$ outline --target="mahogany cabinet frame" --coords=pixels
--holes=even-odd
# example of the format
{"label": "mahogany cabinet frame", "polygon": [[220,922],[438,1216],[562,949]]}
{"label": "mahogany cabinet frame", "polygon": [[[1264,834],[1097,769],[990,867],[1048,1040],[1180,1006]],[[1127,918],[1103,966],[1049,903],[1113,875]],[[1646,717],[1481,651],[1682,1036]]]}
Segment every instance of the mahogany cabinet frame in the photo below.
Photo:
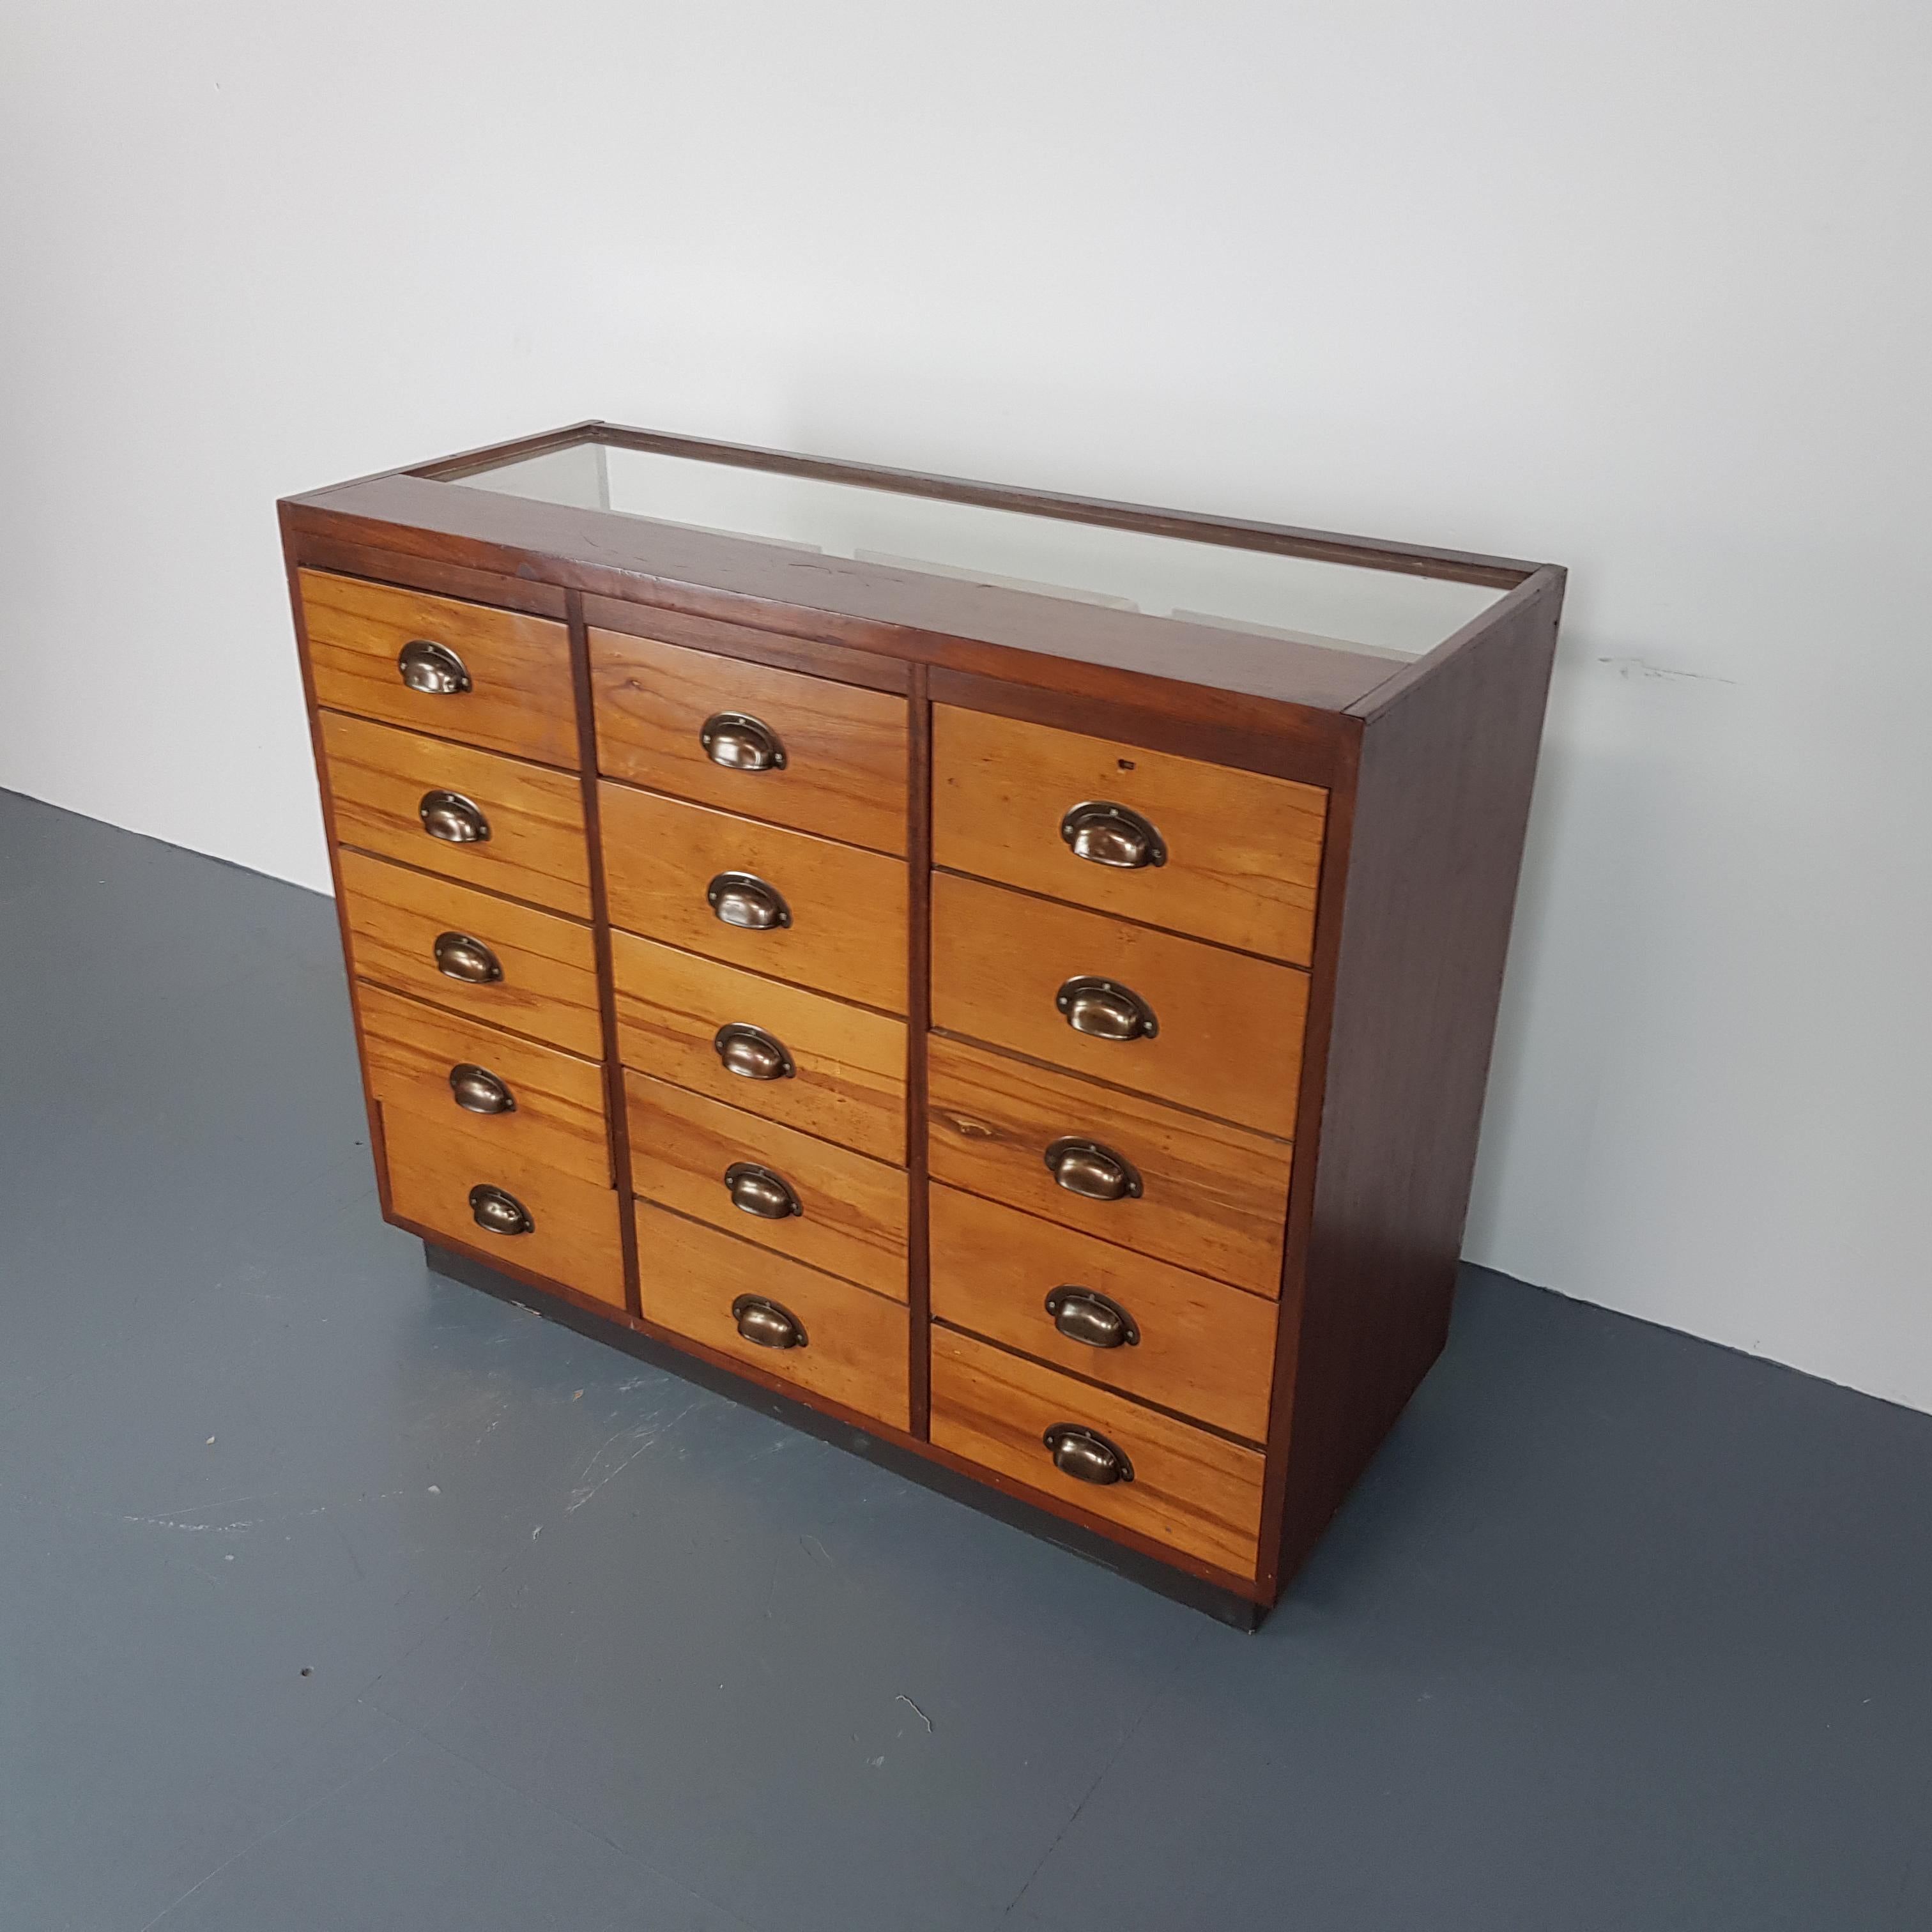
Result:
{"label": "mahogany cabinet frame", "polygon": [[[1135,1574],[1250,1625],[1280,1596],[1444,1344],[1460,1252],[1565,575],[1562,567],[979,483],[586,422],[285,500],[278,506],[319,776],[326,770],[297,570],[328,571],[541,615],[568,625],[576,701],[610,1132],[619,1184],[628,1306],[621,1312],[396,1213],[388,1194],[380,1110],[364,1083],[384,1216],[424,1240],[434,1264],[483,1285],[515,1282],[574,1324],[624,1346],[694,1358],[703,1379],[763,1389],[795,1416],[807,1409],[944,1486],[946,1471],[1022,1506],[1003,1511],[1088,1548],[1138,1552]],[[1016,1484],[926,1441],[929,1326],[925,1228],[932,701],[957,704],[1321,786],[1329,794],[1288,1214],[1257,1576],[1234,1576],[1104,1520],[1065,1496]],[[911,724],[908,814],[912,936],[908,1004],[911,1429],[892,1430],[660,1328],[641,1316],[601,842],[586,632],[592,625],[905,694]],[[1486,586],[1504,594],[1435,648],[1408,662],[794,550],[790,547],[454,484],[484,469],[589,442]],[[349,938],[327,783],[322,791],[346,958]]]}

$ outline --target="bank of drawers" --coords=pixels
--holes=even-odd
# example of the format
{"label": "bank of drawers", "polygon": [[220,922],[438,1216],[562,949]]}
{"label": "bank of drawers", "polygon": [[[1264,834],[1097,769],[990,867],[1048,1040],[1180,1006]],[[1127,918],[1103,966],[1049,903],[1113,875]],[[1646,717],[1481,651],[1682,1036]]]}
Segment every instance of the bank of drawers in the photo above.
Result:
{"label": "bank of drawers", "polygon": [[394,1211],[417,1226],[622,1308],[626,1299],[617,1180],[612,1164],[575,712],[565,627],[546,620],[305,570],[300,580],[361,1024],[364,1072],[380,1114],[386,1174]]}
{"label": "bank of drawers", "polygon": [[679,1334],[895,1428],[909,1426],[908,1088],[908,718],[903,698],[595,628],[590,640],[600,773],[599,806],[644,1316]]}
{"label": "bank of drawers", "polygon": [[[584,804],[566,632],[548,621],[307,572],[302,579],[368,1078],[381,1112],[392,1204],[409,1221],[622,1306],[621,1181],[632,1195],[642,1314],[705,1348],[896,1429],[911,1426],[909,1276],[923,1259],[930,1285],[930,1438],[956,1456],[1237,1576],[1254,1574],[1325,795],[1309,787],[946,705],[933,709],[930,1033],[910,1036],[909,707],[902,697],[620,633],[589,634],[618,1073],[607,1082]],[[914,1253],[908,1107],[914,1054],[926,1076],[926,1253]],[[616,1172],[605,1095],[622,1093],[629,1168]]]}
{"label": "bank of drawers", "polygon": [[934,711],[932,1027],[928,1046],[932,1438],[936,1444],[1236,1575],[1255,1571],[1286,1210],[1326,800],[1319,790],[1031,724],[939,706]]}

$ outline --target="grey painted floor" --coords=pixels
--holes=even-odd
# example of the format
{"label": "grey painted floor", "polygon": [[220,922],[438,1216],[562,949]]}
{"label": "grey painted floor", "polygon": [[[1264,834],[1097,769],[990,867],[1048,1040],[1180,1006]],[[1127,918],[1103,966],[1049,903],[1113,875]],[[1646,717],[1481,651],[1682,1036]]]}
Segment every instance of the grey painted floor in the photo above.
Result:
{"label": "grey painted floor", "polygon": [[11,1932],[758,1928],[758,1932],[1184,1932],[1192,1928],[1924,1928],[1932,1913],[1932,1420],[1474,1271],[1449,1351],[1287,1603],[1249,1638],[729,1402],[425,1271],[418,1246],[376,1220],[330,907],[296,890],[0,794],[0,1925]]}

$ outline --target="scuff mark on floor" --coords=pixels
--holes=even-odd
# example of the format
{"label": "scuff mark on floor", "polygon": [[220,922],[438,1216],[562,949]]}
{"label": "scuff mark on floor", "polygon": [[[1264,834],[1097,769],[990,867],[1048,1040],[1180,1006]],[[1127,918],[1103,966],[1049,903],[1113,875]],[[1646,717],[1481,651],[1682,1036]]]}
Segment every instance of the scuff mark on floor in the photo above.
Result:
{"label": "scuff mark on floor", "polygon": [[[612,1435],[591,1456],[566,1507],[566,1514],[574,1514],[699,1406],[693,1402],[664,1420],[656,1418]],[[628,1444],[627,1450],[599,1473],[596,1473],[618,1444]]]}

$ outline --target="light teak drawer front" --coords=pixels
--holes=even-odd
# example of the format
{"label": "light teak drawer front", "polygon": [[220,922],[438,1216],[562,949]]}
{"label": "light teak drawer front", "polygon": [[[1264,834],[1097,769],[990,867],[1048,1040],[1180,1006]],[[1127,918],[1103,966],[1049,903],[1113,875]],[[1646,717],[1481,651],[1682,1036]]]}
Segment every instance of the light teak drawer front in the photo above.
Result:
{"label": "light teak drawer front", "polygon": [[[906,1157],[907,1026],[900,1021],[620,932],[611,934],[620,1054],[626,1066],[878,1159],[902,1165]],[[793,1071],[775,1078],[757,1078],[728,1071],[716,1046],[721,1030],[731,1025],[755,1027],[782,1048]]]}
{"label": "light teak drawer front", "polygon": [[[1245,1579],[1256,1572],[1264,1461],[1260,1454],[970,1338],[937,1328],[932,1332],[931,1439],[936,1445]],[[1062,1473],[1042,1438],[1048,1430],[1066,1424],[1095,1430],[1129,1460],[1132,1479],[1100,1486]]]}
{"label": "light teak drawer front", "polygon": [[[1289,1145],[965,1044],[934,1036],[929,1042],[929,1168],[934,1178],[1267,1297],[1278,1295],[1292,1154]],[[1061,1186],[1045,1160],[1048,1148],[1064,1138],[1090,1141],[1126,1160],[1139,1176],[1141,1195],[1094,1199]]]}
{"label": "light teak drawer front", "polygon": [[[298,574],[317,704],[418,730],[573,769],[580,764],[567,628],[557,622],[400,588],[303,569]],[[432,644],[454,653],[468,688],[422,692],[405,682],[398,657],[410,644]]]}
{"label": "light teak drawer front", "polygon": [[[1286,1138],[1293,1133],[1307,996],[1307,975],[1298,970],[950,874],[933,878],[932,1012],[934,1024]],[[1055,1002],[1066,983],[1081,976],[1101,979],[1126,988],[1150,1010],[1159,1029],[1152,1036],[1109,1040],[1075,1030]]]}
{"label": "light teak drawer front", "polygon": [[[1318,788],[944,704],[934,706],[934,845],[938,865],[1300,965],[1310,962],[1328,795]],[[1074,808],[1097,804],[1120,806],[1147,822],[1159,836],[1162,862],[1121,866],[1078,856],[1061,830]]]}
{"label": "light teak drawer front", "polygon": [[[907,1297],[907,1173],[722,1103],[634,1072],[626,1072],[633,1191],[688,1215],[712,1222],[739,1237],[903,1301]],[[726,1176],[740,1162],[776,1174],[790,1189],[801,1210],[769,1220],[736,1205]]]}
{"label": "light teak drawer front", "polygon": [[[930,1192],[931,1300],[933,1316],[1012,1348],[1257,1443],[1266,1439],[1277,1313],[1276,1303],[941,1185]],[[1046,1305],[1049,1294],[1070,1288],[1104,1296],[1132,1320],[1136,1340],[1102,1347],[1063,1334]]]}
{"label": "light teak drawer front", "polygon": [[[340,842],[530,902],[587,919],[590,909],[589,863],[580,783],[574,776],[331,712],[321,718],[337,836]],[[455,842],[430,834],[422,814],[426,800],[439,791],[454,794],[482,815],[489,836],[474,842]]]}
{"label": "light teak drawer front", "polygon": [[[614,1184],[601,1065],[364,983],[357,994],[364,1059],[373,1093],[387,1112],[403,1108],[439,1126],[460,1126],[510,1156],[536,1161],[606,1187]],[[476,1106],[503,1103],[497,1112],[478,1112]],[[466,1109],[457,1099],[458,1088],[472,1104]]]}
{"label": "light teak drawer front", "polygon": [[[611,924],[690,951],[898,1014],[907,1011],[908,879],[904,861],[605,781],[600,788],[604,866]],[[721,921],[706,897],[712,880],[728,874],[748,874],[782,896],[790,923],[754,930]]]}
{"label": "light teak drawer front", "polygon": [[[902,1431],[909,1426],[909,1317],[906,1306],[640,1201],[635,1204],[643,1316],[648,1320],[724,1354],[794,1383],[801,1388]],[[742,1296],[775,1304],[803,1330],[804,1345],[781,1348],[748,1341],[740,1331],[732,1307]]]}
{"label": "light teak drawer front", "polygon": [[[344,849],[337,854],[350,936],[351,967],[357,976],[465,1015],[545,1041],[586,1058],[599,1058],[604,1051],[594,944],[590,926]],[[467,938],[488,949],[502,976],[482,981],[452,977],[438,965],[438,940],[446,934]]]}
{"label": "light teak drawer front", "polygon": [[[506,1150],[493,1142],[480,1122],[470,1126],[436,1121],[405,1107],[382,1108],[383,1135],[392,1209],[400,1217],[505,1262],[521,1266],[617,1307],[625,1302],[618,1193],[609,1186]],[[526,1212],[535,1226],[530,1232],[506,1234],[479,1226],[472,1205],[472,1191],[481,1186],[505,1191]]]}
{"label": "light teak drawer front", "polygon": [[[890,694],[616,632],[593,629],[589,632],[600,769],[604,774],[718,808],[902,856],[907,850],[908,760],[907,701]],[[782,763],[758,769],[717,763],[702,740],[706,723],[722,714],[736,714],[775,736]],[[755,755],[770,755],[760,742]]]}

